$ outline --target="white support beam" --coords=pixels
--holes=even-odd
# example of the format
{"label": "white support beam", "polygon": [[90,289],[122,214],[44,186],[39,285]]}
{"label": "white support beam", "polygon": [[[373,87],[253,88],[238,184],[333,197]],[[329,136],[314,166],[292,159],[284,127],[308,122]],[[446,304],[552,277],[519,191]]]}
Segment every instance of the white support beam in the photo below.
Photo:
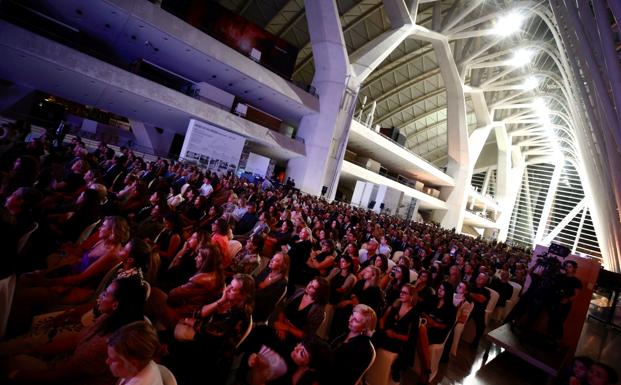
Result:
{"label": "white support beam", "polygon": [[448,175],[462,182],[451,188],[443,187],[440,196],[447,204],[448,208],[444,213],[437,210],[434,214],[434,219],[439,221],[443,228],[455,228],[457,232],[461,231],[468,194],[466,189],[472,174],[472,168],[469,154],[470,150],[466,114],[465,96],[462,81],[455,63],[448,40],[444,35],[421,28],[412,35],[412,37],[432,42],[446,88],[447,110],[448,161],[447,168]]}
{"label": "white support beam", "polygon": [[544,204],[535,236],[534,242],[535,246],[543,237],[547,223],[551,213],[552,207],[562,172],[564,163],[564,160],[561,159],[556,162],[554,170],[550,181],[549,186]]}
{"label": "white support beam", "polygon": [[541,240],[540,244],[545,245],[549,245],[554,239],[574,218],[580,211],[586,207],[586,198],[583,198],[561,221],[548,235]]}
{"label": "white support beam", "polygon": [[581,217],[577,231],[574,242],[573,244],[571,254],[575,254],[581,235],[588,208],[585,204],[585,207],[583,208]]}
{"label": "white support beam", "polygon": [[407,4],[402,0],[384,0],[384,9],[390,21],[393,28],[370,41],[351,55],[349,59],[351,64],[353,73],[356,77],[360,85],[384,60],[388,56],[410,35],[415,26],[416,11],[414,8],[414,15],[410,15],[410,10]]}

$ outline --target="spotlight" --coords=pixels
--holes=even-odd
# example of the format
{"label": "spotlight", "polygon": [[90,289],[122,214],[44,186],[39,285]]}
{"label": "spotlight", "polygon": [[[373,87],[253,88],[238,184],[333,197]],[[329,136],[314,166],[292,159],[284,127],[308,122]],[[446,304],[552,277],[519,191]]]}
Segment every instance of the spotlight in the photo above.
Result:
{"label": "spotlight", "polygon": [[499,18],[496,23],[492,31],[495,34],[504,37],[512,34],[520,30],[521,26],[525,19],[525,17],[520,11],[514,10]]}

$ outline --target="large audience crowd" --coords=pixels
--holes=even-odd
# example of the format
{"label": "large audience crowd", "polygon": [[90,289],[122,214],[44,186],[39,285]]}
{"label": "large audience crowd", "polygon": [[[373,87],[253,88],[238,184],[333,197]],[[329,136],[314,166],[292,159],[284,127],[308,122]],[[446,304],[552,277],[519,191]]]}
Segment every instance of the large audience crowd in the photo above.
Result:
{"label": "large audience crowd", "polygon": [[[329,384],[354,385],[369,366],[378,348],[397,354],[390,372],[394,381],[412,364],[417,353],[422,363],[422,381],[428,369],[428,346],[445,340],[455,324],[469,315],[476,323],[475,347],[485,330],[485,311],[492,287],[500,294],[499,307],[513,294],[509,279],[523,284],[531,251],[464,235],[426,223],[419,223],[305,195],[289,185],[267,180],[250,182],[242,177],[206,172],[196,165],[162,159],[148,163],[123,146],[118,154],[104,143],[89,151],[79,137],[61,145],[44,136],[25,142],[25,132],[13,129],[2,144],[0,197],[5,203],[0,215],[3,255],[0,265],[0,278],[6,286],[13,282],[16,288],[0,352],[2,378],[19,383],[61,383],[112,384],[120,377],[124,384],[161,384],[171,372],[180,384]],[[8,315],[7,300],[2,311]]]}

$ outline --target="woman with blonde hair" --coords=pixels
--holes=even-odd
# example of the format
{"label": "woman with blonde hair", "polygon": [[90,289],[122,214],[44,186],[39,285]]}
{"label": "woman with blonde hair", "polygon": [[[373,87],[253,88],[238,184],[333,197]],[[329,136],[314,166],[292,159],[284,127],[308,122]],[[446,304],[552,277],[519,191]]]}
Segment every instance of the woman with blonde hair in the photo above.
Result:
{"label": "woman with blonde hair", "polygon": [[335,370],[333,379],[335,384],[346,385],[354,385],[370,365],[373,358],[374,347],[371,341],[371,336],[375,328],[377,321],[377,317],[375,311],[370,307],[364,304],[357,304],[353,309],[349,318],[347,331],[332,341],[331,345],[333,349]]}
{"label": "woman with blonde hair", "polygon": [[304,271],[307,261],[310,257],[314,240],[312,234],[311,229],[307,227],[303,227],[298,236],[293,236],[287,246],[288,248],[288,254],[290,258],[290,273],[289,286],[290,292],[293,292],[294,285],[305,285],[309,282],[304,280]]}
{"label": "woman with blonde hair", "polygon": [[201,384],[205,382],[204,374],[208,373],[210,377],[210,382],[216,384],[223,384],[228,376],[235,349],[250,324],[254,301],[255,285],[254,280],[251,276],[244,274],[236,274],[231,282],[225,289],[220,299],[204,306],[195,312],[194,317],[183,319],[178,323],[174,334],[175,340],[168,341],[169,354],[164,362],[176,375],[181,384]]}
{"label": "woman with blonde hair", "polygon": [[286,289],[289,270],[289,255],[278,251],[271,259],[268,265],[263,271],[259,272],[255,278],[256,287],[255,300],[255,306],[253,315],[253,319],[257,322],[265,321],[274,310],[280,297],[282,296]]}
{"label": "woman with blonde hair", "polygon": [[414,355],[418,333],[418,328],[420,316],[416,310],[417,294],[415,287],[409,284],[405,284],[400,291],[399,299],[394,302],[385,312],[379,322],[379,330],[374,337],[374,342],[377,347],[398,354],[391,368],[392,377],[395,382],[399,380],[401,371],[407,369],[408,365],[414,362]]}
{"label": "woman with blonde hair", "polygon": [[379,285],[380,270],[374,266],[368,266],[361,273],[361,278],[354,286],[348,299],[346,299],[337,304],[331,330],[331,336],[333,337],[341,333],[344,329],[346,325],[346,318],[352,308],[359,304],[365,304],[372,308],[377,313],[383,307],[384,301],[384,295]]}
{"label": "woman with blonde hair", "polygon": [[11,319],[11,327],[17,329],[21,326],[30,324],[29,320],[33,315],[51,310],[56,306],[80,304],[90,299],[101,278],[122,261],[123,244],[129,240],[129,227],[124,217],[110,216],[105,218],[98,232],[100,240],[88,250],[84,252],[80,258],[74,257],[65,257],[61,266],[51,269],[26,273],[19,280],[20,290],[16,292]]}

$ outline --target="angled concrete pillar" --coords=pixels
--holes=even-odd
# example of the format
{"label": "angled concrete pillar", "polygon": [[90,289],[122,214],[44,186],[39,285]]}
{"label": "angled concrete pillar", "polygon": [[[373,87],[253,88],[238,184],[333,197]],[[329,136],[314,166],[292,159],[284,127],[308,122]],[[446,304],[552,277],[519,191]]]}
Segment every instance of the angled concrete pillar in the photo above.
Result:
{"label": "angled concrete pillar", "polygon": [[489,188],[490,181],[492,173],[493,173],[493,169],[492,167],[488,167],[485,173],[485,175],[481,190],[481,194],[484,196],[486,195]]}
{"label": "angled concrete pillar", "polygon": [[303,117],[299,126],[297,136],[305,140],[306,157],[289,160],[286,173],[295,180],[296,184],[302,191],[316,195],[320,194],[323,186],[328,186],[328,196],[334,196],[338,179],[334,180],[338,173],[340,149],[345,145],[339,139],[347,136],[358,87],[353,81],[336,3],[332,1],[323,1],[305,0],[305,6],[308,23],[313,27],[309,29],[315,66],[315,74],[312,84],[316,88],[320,103],[320,112]]}
{"label": "angled concrete pillar", "polygon": [[500,211],[497,222],[499,228],[497,240],[501,242],[506,241],[508,233],[511,217],[519,192],[521,183],[526,166],[520,148],[517,146],[512,146],[511,150],[512,160],[514,166],[510,171],[509,176],[510,180],[515,181],[509,187],[503,200],[499,201]]}
{"label": "angled concrete pillar", "polygon": [[563,159],[556,162],[554,170],[551,178],[550,183],[542,211],[534,241],[535,245],[539,243],[543,238],[545,230],[546,225],[550,216],[553,204],[560,179],[563,168],[564,163]]}
{"label": "angled concrete pillar", "polygon": [[465,96],[462,82],[452,55],[448,40],[444,35],[420,28],[413,33],[413,37],[428,41],[432,44],[446,88],[447,110],[448,157],[447,174],[454,178],[456,182],[455,187],[443,187],[439,197],[449,205],[446,211],[435,210],[433,217],[434,221],[438,221],[443,228],[455,228],[457,232],[461,231],[468,196],[469,186],[472,174],[466,114]]}
{"label": "angled concrete pillar", "polygon": [[153,150],[153,143],[151,137],[147,131],[146,125],[142,122],[131,119],[129,119],[130,126],[134,135],[136,144],[147,149]]}
{"label": "angled concrete pillar", "polygon": [[305,116],[300,123],[297,136],[304,139],[306,146],[306,157],[290,160],[287,169],[288,175],[295,179],[296,183],[303,191],[317,195],[321,192],[322,186],[328,187],[326,197],[333,199],[335,195],[351,122],[360,85],[369,74],[406,38],[410,35],[414,27],[413,15],[416,11],[418,2],[411,0],[384,0],[384,7],[393,28],[365,45],[348,59],[338,12],[335,1],[304,0],[309,29],[315,65],[315,76],[312,84],[316,88],[320,101],[320,113]]}

